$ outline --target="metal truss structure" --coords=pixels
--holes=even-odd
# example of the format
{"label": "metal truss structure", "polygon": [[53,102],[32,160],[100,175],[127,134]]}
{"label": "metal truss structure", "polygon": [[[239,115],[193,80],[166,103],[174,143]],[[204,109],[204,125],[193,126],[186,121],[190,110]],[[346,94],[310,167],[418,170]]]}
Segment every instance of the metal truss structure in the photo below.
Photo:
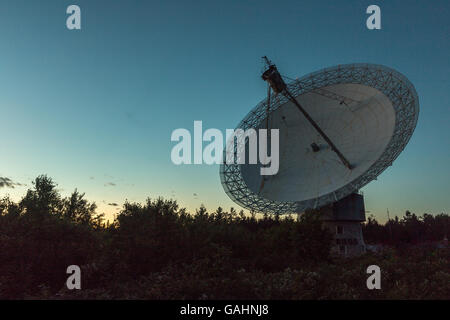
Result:
{"label": "metal truss structure", "polygon": [[[381,65],[367,64],[347,64],[324,69],[307,75],[297,80],[288,83],[288,88],[295,97],[312,91],[317,94],[326,95],[330,93],[321,88],[336,84],[360,84],[372,87],[380,91],[390,100],[395,111],[395,128],[391,139],[381,156],[372,165],[368,170],[346,185],[339,189],[320,197],[298,202],[282,202],[270,200],[262,197],[250,190],[243,179],[240,164],[228,164],[224,162],[220,167],[220,175],[222,184],[225,191],[232,200],[242,206],[252,211],[257,212],[280,214],[302,212],[308,209],[315,209],[334,202],[358,190],[373,180],[391,165],[407,144],[416,126],[419,112],[419,105],[417,93],[411,82],[404,76],[395,70]],[[284,95],[279,94],[273,98],[267,111],[267,98],[260,102],[240,123],[237,127],[244,130],[260,127],[267,116],[289,101]],[[245,143],[234,146],[234,154],[239,152],[238,148],[245,148]],[[335,97],[336,101],[342,98]],[[227,157],[225,148],[224,156]]]}

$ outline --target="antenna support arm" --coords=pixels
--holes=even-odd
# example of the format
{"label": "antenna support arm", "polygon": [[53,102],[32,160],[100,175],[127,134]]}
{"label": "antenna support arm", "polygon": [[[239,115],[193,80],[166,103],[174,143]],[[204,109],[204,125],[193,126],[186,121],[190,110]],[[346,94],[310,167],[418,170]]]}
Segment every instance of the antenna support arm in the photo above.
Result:
{"label": "antenna support arm", "polygon": [[262,74],[262,80],[267,81],[275,93],[282,93],[291,101],[295,104],[300,111],[316,130],[328,144],[331,148],[337,155],[342,162],[350,171],[354,168],[345,157],[338,149],[334,144],[305,110],[290,92],[287,87],[286,83],[285,83],[277,69],[277,67],[268,60],[267,57],[264,57],[266,61],[269,65],[267,70]]}

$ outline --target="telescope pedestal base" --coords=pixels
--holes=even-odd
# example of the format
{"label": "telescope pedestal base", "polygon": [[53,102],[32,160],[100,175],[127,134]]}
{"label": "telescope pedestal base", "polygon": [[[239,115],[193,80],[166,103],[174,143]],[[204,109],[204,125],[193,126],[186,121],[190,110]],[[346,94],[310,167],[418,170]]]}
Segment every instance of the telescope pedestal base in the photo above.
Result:
{"label": "telescope pedestal base", "polygon": [[356,256],[366,252],[366,248],[363,237],[361,224],[365,219],[365,212],[363,196],[356,193],[354,193],[330,205],[320,209],[321,218],[324,227],[331,231],[334,237],[331,252],[332,255],[341,256]]}

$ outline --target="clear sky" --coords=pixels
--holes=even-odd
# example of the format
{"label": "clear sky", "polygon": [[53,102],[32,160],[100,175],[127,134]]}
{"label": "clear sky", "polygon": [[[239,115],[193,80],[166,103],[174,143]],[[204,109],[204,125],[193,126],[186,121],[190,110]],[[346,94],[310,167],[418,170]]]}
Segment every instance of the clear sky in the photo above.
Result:
{"label": "clear sky", "polygon": [[[367,210],[384,221],[387,207],[392,215],[402,215],[408,209],[419,214],[450,212],[450,81],[450,1],[366,1],[362,0],[266,1],[200,1],[26,0],[2,0],[0,5],[0,99],[1,135],[0,177],[6,177],[17,184],[14,188],[0,187],[0,196],[8,194],[18,200],[38,174],[46,173],[56,181],[64,196],[77,188],[98,204],[100,210],[111,215],[119,209],[110,203],[122,205],[125,200],[142,201],[147,197],[172,197],[191,210],[204,203],[208,209],[237,207],[222,190],[217,165],[175,166],[170,159],[170,152],[175,143],[170,141],[171,132],[177,128],[193,129],[193,120],[202,120],[204,128],[232,129],[266,94],[266,86],[260,78],[262,67],[261,56],[268,55],[288,77],[297,77],[328,66],[357,62],[384,64],[401,72],[415,85],[420,101],[420,113],[417,127],[407,147],[390,168],[364,189]],[[366,8],[372,3],[381,7],[382,29],[370,31],[366,27]],[[66,29],[66,9],[72,3],[81,7],[82,30]]]}

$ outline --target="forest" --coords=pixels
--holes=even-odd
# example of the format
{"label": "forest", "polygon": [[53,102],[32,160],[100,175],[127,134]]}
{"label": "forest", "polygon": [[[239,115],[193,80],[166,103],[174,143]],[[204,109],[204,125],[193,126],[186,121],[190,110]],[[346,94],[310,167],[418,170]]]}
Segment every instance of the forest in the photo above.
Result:
{"label": "forest", "polygon": [[[143,203],[126,202],[112,222],[106,221],[94,203],[88,201],[83,193],[76,190],[68,197],[62,197],[55,182],[49,176],[41,175],[34,180],[33,185],[19,201],[12,201],[7,195],[0,200],[0,299],[450,299],[450,251],[448,247],[434,245],[450,235],[450,217],[446,213],[417,215],[407,211],[403,217],[396,217],[381,225],[373,216],[369,216],[363,226],[363,233],[366,243],[380,245],[382,249],[352,258],[330,257],[332,235],[322,227],[316,211],[310,211],[301,215],[284,217],[265,215],[261,218],[231,209],[227,212],[220,207],[210,213],[203,205],[192,214],[170,199],[148,199]],[[366,286],[366,267],[374,264],[381,267],[381,290],[368,290]],[[69,290],[66,286],[68,265],[80,265],[82,275],[81,290]]]}

